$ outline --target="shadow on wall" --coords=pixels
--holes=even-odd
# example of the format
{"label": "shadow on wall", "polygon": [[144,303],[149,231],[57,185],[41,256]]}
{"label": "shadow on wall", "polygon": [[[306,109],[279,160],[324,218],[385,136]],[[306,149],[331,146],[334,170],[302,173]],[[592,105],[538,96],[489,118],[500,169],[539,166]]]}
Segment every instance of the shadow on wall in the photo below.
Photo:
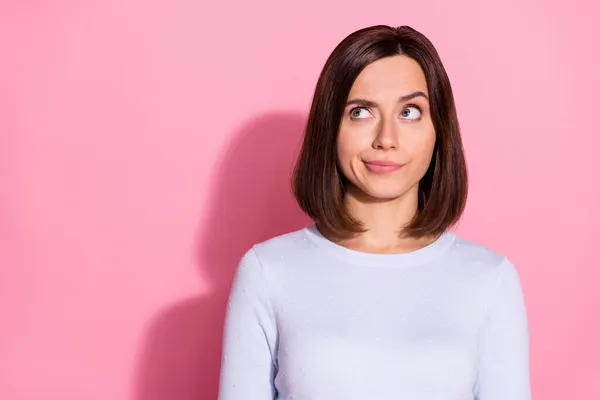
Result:
{"label": "shadow on wall", "polygon": [[310,222],[299,210],[291,194],[290,179],[291,168],[300,147],[306,116],[298,113],[274,113],[265,115],[250,122],[234,135],[229,150],[223,157],[216,176],[216,192],[211,200],[209,216],[201,221],[197,254],[199,274],[211,287],[210,293],[170,306],[155,318],[145,339],[136,378],[134,400],[213,400],[217,398],[224,314],[231,281],[240,258],[253,244],[283,233],[298,229]]}

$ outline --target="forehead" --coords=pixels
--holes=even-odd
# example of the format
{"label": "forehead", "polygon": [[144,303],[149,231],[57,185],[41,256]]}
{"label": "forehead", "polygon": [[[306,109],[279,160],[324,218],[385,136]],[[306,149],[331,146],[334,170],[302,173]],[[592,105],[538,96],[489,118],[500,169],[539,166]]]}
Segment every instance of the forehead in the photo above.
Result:
{"label": "forehead", "polygon": [[411,58],[403,55],[399,55],[380,59],[370,64],[362,70],[356,79],[351,88],[349,97],[355,97],[384,98],[389,96],[395,99],[399,96],[419,90],[428,94],[425,76],[419,64]]}

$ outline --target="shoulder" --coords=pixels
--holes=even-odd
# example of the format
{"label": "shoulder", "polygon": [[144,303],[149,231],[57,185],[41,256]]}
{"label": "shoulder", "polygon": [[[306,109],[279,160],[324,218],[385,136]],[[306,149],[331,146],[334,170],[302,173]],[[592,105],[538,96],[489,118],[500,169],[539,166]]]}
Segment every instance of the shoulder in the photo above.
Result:
{"label": "shoulder", "polygon": [[480,277],[481,279],[486,280],[489,285],[496,286],[502,281],[508,279],[518,284],[519,280],[518,270],[508,256],[492,247],[483,244],[474,240],[463,237],[455,234],[454,244],[452,249],[451,256],[461,268],[465,268],[471,273]]}
{"label": "shoulder", "polygon": [[453,254],[459,258],[464,263],[473,263],[478,265],[483,268],[493,268],[501,263],[506,257],[505,255],[493,248],[471,239],[466,238],[457,234],[454,234],[455,238],[454,241]]}
{"label": "shoulder", "polygon": [[504,276],[512,276],[518,279],[518,273],[515,266],[507,255],[490,246],[481,243],[475,240],[466,238],[455,234],[455,238],[451,253],[451,256],[456,263],[470,272],[479,276],[487,280],[496,281]]}
{"label": "shoulder", "polygon": [[248,248],[242,256],[236,269],[235,276],[233,282],[233,293],[237,293],[241,291],[235,289],[243,287],[242,292],[249,292],[253,290],[257,293],[267,293],[270,281],[283,273],[286,274],[289,268],[281,268],[279,267],[291,265],[290,260],[294,260],[302,262],[302,257],[298,257],[297,254],[303,251],[302,246],[308,246],[304,239],[306,236],[303,228],[296,231],[290,232],[276,236],[262,242],[257,243]]}
{"label": "shoulder", "polygon": [[242,262],[258,264],[264,267],[267,266],[271,267],[282,263],[289,264],[290,260],[297,258],[306,253],[310,246],[306,236],[305,227],[297,230],[278,235],[261,242],[256,243],[250,248],[246,252],[243,257]]}

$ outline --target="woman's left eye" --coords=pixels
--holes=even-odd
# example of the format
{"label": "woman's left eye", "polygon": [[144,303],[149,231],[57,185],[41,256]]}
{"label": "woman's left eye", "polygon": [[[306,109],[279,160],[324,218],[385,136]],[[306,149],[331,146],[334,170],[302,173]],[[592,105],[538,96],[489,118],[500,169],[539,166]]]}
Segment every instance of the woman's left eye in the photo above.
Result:
{"label": "woman's left eye", "polygon": [[418,106],[414,105],[410,105],[408,106],[402,110],[401,114],[403,119],[416,120],[420,118],[422,113],[421,114],[421,110]]}

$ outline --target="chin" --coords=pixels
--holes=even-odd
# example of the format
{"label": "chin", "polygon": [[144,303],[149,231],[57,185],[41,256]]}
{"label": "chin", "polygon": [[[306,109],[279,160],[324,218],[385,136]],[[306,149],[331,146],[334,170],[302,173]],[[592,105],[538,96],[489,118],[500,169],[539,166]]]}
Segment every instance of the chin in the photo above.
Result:
{"label": "chin", "polygon": [[387,201],[392,201],[396,200],[401,197],[405,193],[391,193],[387,192],[389,193],[375,193],[369,196],[375,200],[384,202]]}
{"label": "chin", "polygon": [[389,185],[378,185],[369,187],[359,188],[359,189],[365,197],[375,200],[382,201],[391,201],[399,198],[406,194],[406,190],[403,188],[390,188]]}

